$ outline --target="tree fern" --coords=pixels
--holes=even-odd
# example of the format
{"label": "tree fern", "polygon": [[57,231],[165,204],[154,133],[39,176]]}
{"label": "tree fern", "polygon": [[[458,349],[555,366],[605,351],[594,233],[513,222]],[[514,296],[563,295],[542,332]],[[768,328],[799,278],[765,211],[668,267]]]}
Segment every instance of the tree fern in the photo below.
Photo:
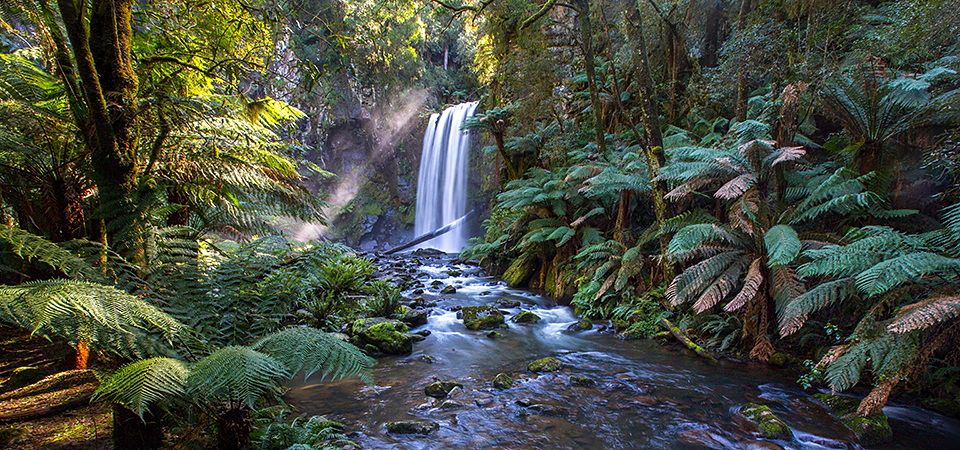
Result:
{"label": "tree fern", "polygon": [[149,411],[149,407],[159,402],[182,398],[186,393],[186,383],[190,370],[188,364],[175,358],[155,357],[134,362],[123,367],[117,371],[100,385],[95,394],[94,399],[106,397],[143,417],[144,413]]}
{"label": "tree fern", "polygon": [[764,241],[767,251],[767,263],[769,267],[782,266],[790,263],[799,255],[801,248],[801,243],[795,230],[789,226],[785,225],[777,225],[770,228],[764,236]]}
{"label": "tree fern", "polygon": [[0,239],[6,241],[13,253],[27,261],[36,260],[48,264],[61,272],[69,278],[94,281],[101,279],[94,268],[85,260],[55,244],[48,240],[22,230],[16,227],[0,224]]}
{"label": "tree fern", "polygon": [[801,328],[810,314],[843,301],[847,299],[856,293],[855,277],[849,277],[822,283],[786,303],[779,312],[780,332],[782,336],[792,334]]}
{"label": "tree fern", "polygon": [[188,395],[197,400],[212,404],[228,399],[236,399],[254,409],[258,399],[271,390],[282,380],[289,379],[292,375],[280,362],[266,354],[247,347],[237,346],[230,346],[218,350],[194,364],[186,382]]}
{"label": "tree fern", "polygon": [[896,333],[906,333],[929,328],[940,323],[955,319],[960,313],[960,297],[953,295],[939,295],[935,294],[921,301],[902,307],[894,318],[887,326],[888,331]]}
{"label": "tree fern", "polygon": [[251,345],[252,349],[268,354],[282,363],[289,373],[295,374],[303,370],[305,379],[315,372],[319,372],[322,380],[328,378],[335,379],[359,375],[364,382],[370,383],[369,370],[376,362],[365,355],[352,345],[328,334],[312,328],[288,328],[259,339]]}
{"label": "tree fern", "polygon": [[868,295],[880,295],[902,284],[924,276],[935,274],[948,278],[953,278],[960,274],[960,260],[946,257],[934,253],[924,252],[903,255],[883,261],[856,275],[858,289]]}

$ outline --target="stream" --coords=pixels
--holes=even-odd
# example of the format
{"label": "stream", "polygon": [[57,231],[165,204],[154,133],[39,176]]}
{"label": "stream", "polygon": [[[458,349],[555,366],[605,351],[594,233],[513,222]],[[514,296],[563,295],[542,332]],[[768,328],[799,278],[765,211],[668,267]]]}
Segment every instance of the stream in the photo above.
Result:
{"label": "stream", "polygon": [[[378,264],[420,282],[424,293],[404,292],[406,299],[421,295],[429,302],[435,302],[427,324],[410,331],[430,330],[430,334],[408,355],[379,357],[373,372],[373,387],[354,380],[327,382],[295,380],[284,399],[304,414],[319,414],[347,423],[350,438],[368,449],[804,449],[860,449],[852,434],[815,402],[796,384],[794,372],[758,364],[721,361],[719,366],[710,364],[680,346],[649,340],[620,340],[613,335],[596,331],[567,331],[578,320],[571,308],[557,305],[549,298],[529,291],[511,288],[472,265],[455,264],[452,255],[381,259]],[[894,441],[870,449],[960,449],[960,422],[919,408],[891,404],[884,408],[894,431]],[[519,302],[520,307],[506,308],[508,329],[496,329],[503,336],[490,338],[485,331],[468,331],[454,311],[460,306],[493,304],[502,299]],[[767,405],[794,431],[792,440],[763,440],[738,417],[738,407],[749,402]],[[385,429],[386,422],[416,419],[440,423],[439,431],[427,436],[390,434]],[[464,388],[444,405],[424,394],[424,386],[439,380],[457,380]],[[529,361],[550,356],[560,359],[565,367],[558,372],[534,374],[525,369]],[[509,318],[522,311],[532,311],[543,319],[537,324],[515,324]],[[494,389],[492,379],[503,371],[517,382],[506,390]],[[596,386],[584,387],[571,382],[571,375],[595,379]],[[455,286],[456,294],[440,294],[444,286]]]}

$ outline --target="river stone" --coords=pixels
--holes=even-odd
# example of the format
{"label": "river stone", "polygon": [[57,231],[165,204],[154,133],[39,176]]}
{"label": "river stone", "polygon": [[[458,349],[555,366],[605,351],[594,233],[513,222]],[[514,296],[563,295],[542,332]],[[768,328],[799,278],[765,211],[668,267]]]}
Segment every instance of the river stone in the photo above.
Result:
{"label": "river stone", "polygon": [[351,328],[356,344],[361,347],[372,345],[385,354],[402,354],[411,352],[414,339],[409,333],[408,325],[398,320],[375,317],[371,318],[360,319],[354,322]]}
{"label": "river stone", "polygon": [[952,417],[958,415],[960,412],[960,403],[953,400],[942,398],[926,398],[921,401],[921,404],[924,408],[932,410],[944,415]]}
{"label": "river stone", "polygon": [[524,311],[512,317],[512,321],[516,323],[538,323],[541,319],[539,316],[529,311]]}
{"label": "river stone", "polygon": [[422,310],[414,310],[407,307],[403,307],[395,313],[393,317],[407,324],[411,327],[415,327],[426,324],[428,320],[427,312]]}
{"label": "river stone", "polygon": [[501,389],[507,389],[511,388],[514,384],[514,380],[510,377],[504,373],[499,373],[494,377],[493,382],[494,387]]}
{"label": "river stone", "polygon": [[521,303],[518,301],[506,299],[501,298],[496,301],[495,305],[499,308],[509,309],[516,308],[520,307]]}
{"label": "river stone", "polygon": [[422,420],[412,420],[408,421],[402,421],[390,422],[386,424],[387,431],[390,433],[399,434],[412,434],[427,435],[435,432],[439,430],[439,424],[435,422]]}
{"label": "river stone", "polygon": [[860,402],[854,398],[821,393],[812,396],[827,407],[834,415],[840,418],[841,422],[855,434],[859,442],[864,445],[874,445],[890,441],[894,435],[885,414],[881,411],[866,417],[860,417],[856,412]]}
{"label": "river stone", "polygon": [[496,307],[488,305],[480,306],[466,306],[462,308],[461,313],[466,327],[471,330],[487,330],[499,327],[505,323],[504,316]]}
{"label": "river stone", "polygon": [[568,331],[582,331],[591,330],[593,327],[593,323],[588,319],[584,318],[573,324],[568,327]]}
{"label": "river stone", "polygon": [[557,371],[563,368],[563,364],[559,359],[551,357],[547,357],[532,362],[528,364],[528,370],[532,372],[552,372]]}
{"label": "river stone", "polygon": [[571,383],[579,386],[586,387],[592,387],[596,386],[597,382],[593,379],[589,377],[583,376],[570,376]]}
{"label": "river stone", "polygon": [[434,364],[437,360],[435,357],[428,355],[421,355],[418,359],[423,362],[430,364]]}
{"label": "river stone", "polygon": [[452,294],[456,293],[456,288],[448,285],[449,286],[444,287],[440,292],[442,294]]}
{"label": "river stone", "polygon": [[509,287],[519,287],[529,279],[537,269],[538,261],[536,257],[524,253],[511,264],[503,275],[503,279]]}
{"label": "river stone", "polygon": [[502,337],[502,334],[498,332],[491,330],[486,333],[486,336],[492,339],[498,338]]}
{"label": "river stone", "polygon": [[744,450],[784,450],[784,447],[780,446],[780,445],[773,442],[760,440],[753,440],[749,441],[742,442]]}
{"label": "river stone", "polygon": [[450,380],[445,381],[439,381],[432,383],[424,388],[425,394],[431,397],[438,398],[444,398],[455,388],[462,388],[463,384]]}
{"label": "river stone", "polygon": [[775,439],[788,440],[792,439],[793,434],[789,427],[775,415],[769,407],[752,403],[749,403],[740,408],[740,413],[752,424],[757,428],[761,436],[768,439]]}

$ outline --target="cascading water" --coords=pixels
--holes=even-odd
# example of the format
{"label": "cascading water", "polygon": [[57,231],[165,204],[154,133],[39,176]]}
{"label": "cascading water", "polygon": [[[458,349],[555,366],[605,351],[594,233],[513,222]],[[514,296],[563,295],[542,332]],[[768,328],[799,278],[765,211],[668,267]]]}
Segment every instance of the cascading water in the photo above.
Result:
{"label": "cascading water", "polygon": [[[472,116],[477,106],[477,102],[458,104],[446,109],[441,113],[432,115],[425,133],[418,180],[415,225],[415,235],[419,236],[436,230],[462,217],[466,212],[468,154],[470,145],[469,133],[459,130],[464,121]],[[444,234],[421,244],[420,248],[433,247],[448,253],[459,252],[468,239],[465,227],[459,226]]]}

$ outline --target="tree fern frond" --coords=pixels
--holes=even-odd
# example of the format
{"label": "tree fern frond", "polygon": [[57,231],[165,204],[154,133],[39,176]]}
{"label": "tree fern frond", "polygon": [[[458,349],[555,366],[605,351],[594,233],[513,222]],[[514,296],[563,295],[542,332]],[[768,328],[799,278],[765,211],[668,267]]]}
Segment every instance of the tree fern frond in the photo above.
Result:
{"label": "tree fern frond", "polygon": [[699,314],[711,308],[722,301],[733,289],[740,278],[741,273],[743,269],[744,261],[739,259],[728,267],[721,275],[717,276],[713,282],[703,291],[693,306],[695,312]]}
{"label": "tree fern frond", "polygon": [[704,289],[712,283],[718,276],[729,268],[733,264],[740,260],[744,253],[739,251],[729,251],[717,255],[688,268],[674,280],[677,282],[677,291],[676,304],[682,303],[696,297],[700,297]]}
{"label": "tree fern frond", "polygon": [[16,227],[0,224],[0,239],[4,240],[11,246],[11,250],[26,261],[37,260],[52,266],[70,278],[94,281],[103,279],[97,275],[96,270],[83,259],[46,239],[22,230]]}
{"label": "tree fern frond", "polygon": [[156,402],[174,397],[180,397],[186,394],[186,381],[190,372],[187,364],[177,359],[161,357],[155,357],[134,362],[126,365],[119,369],[100,385],[94,395],[94,399],[106,397],[141,416]]}
{"label": "tree fern frond", "polygon": [[231,346],[220,349],[196,363],[186,381],[188,395],[195,396],[205,402],[213,403],[227,399],[238,399],[253,409],[259,398],[269,391],[279,382],[292,376],[279,361],[266,354],[241,346]]}
{"label": "tree fern frond", "polygon": [[900,256],[879,263],[857,275],[857,288],[867,295],[876,295],[885,293],[889,290],[913,279],[933,274],[939,274],[953,277],[960,273],[960,260],[945,257],[934,253],[920,252]]}
{"label": "tree fern frond", "polygon": [[698,224],[686,226],[675,234],[668,247],[668,252],[672,255],[683,254],[699,246],[711,241],[719,241],[734,244],[740,244],[741,240],[734,234],[719,225],[713,224]]}
{"label": "tree fern frond", "polygon": [[717,219],[702,209],[697,208],[691,211],[686,211],[675,216],[665,220],[660,230],[660,234],[672,234],[689,225],[708,223],[716,223]]}
{"label": "tree fern frond", "polygon": [[644,257],[640,245],[627,250],[622,257],[620,270],[619,270],[614,288],[617,291],[622,290],[631,278],[639,274],[644,265]]}
{"label": "tree fern frond", "polygon": [[804,147],[782,147],[772,151],[768,157],[767,155],[766,162],[768,167],[774,167],[781,163],[789,161],[795,161],[800,159],[807,154],[803,148]]}
{"label": "tree fern frond", "polygon": [[358,375],[362,381],[371,384],[369,372],[376,361],[368,357],[353,345],[336,338],[327,333],[311,328],[288,328],[257,340],[250,348],[271,356],[285,366],[289,373],[296,374],[301,370],[305,372],[304,379],[317,372],[321,372],[321,380],[328,378],[335,379]]}
{"label": "tree fern frond", "polygon": [[869,360],[872,341],[866,340],[852,345],[831,363],[827,365],[825,379],[832,390],[839,392],[845,390],[855,385],[859,382],[862,372],[866,367]]}
{"label": "tree fern frond", "polygon": [[762,261],[758,258],[751,263],[746,276],[744,280],[744,284],[739,293],[724,307],[724,311],[728,312],[732,312],[736,311],[754,299],[762,284],[764,279],[761,269]]}
{"label": "tree fern frond", "polygon": [[903,307],[898,312],[896,316],[887,327],[888,331],[895,333],[907,333],[918,330],[922,330],[952,319],[960,315],[960,297],[953,295],[932,295],[926,299]]}
{"label": "tree fern frond", "polygon": [[756,176],[752,173],[747,173],[738,176],[729,181],[722,186],[714,193],[714,197],[719,199],[728,200],[736,198],[740,196],[752,187],[756,182]]}
{"label": "tree fern frond", "polygon": [[787,302],[783,305],[783,309],[779,312],[780,330],[781,336],[787,336],[799,330],[811,313],[840,302],[856,294],[856,285],[854,276],[823,283]]}
{"label": "tree fern frond", "polygon": [[802,245],[796,232],[793,228],[787,225],[777,225],[770,228],[764,236],[764,241],[768,256],[767,265],[771,267],[781,266],[789,264],[799,255]]}

